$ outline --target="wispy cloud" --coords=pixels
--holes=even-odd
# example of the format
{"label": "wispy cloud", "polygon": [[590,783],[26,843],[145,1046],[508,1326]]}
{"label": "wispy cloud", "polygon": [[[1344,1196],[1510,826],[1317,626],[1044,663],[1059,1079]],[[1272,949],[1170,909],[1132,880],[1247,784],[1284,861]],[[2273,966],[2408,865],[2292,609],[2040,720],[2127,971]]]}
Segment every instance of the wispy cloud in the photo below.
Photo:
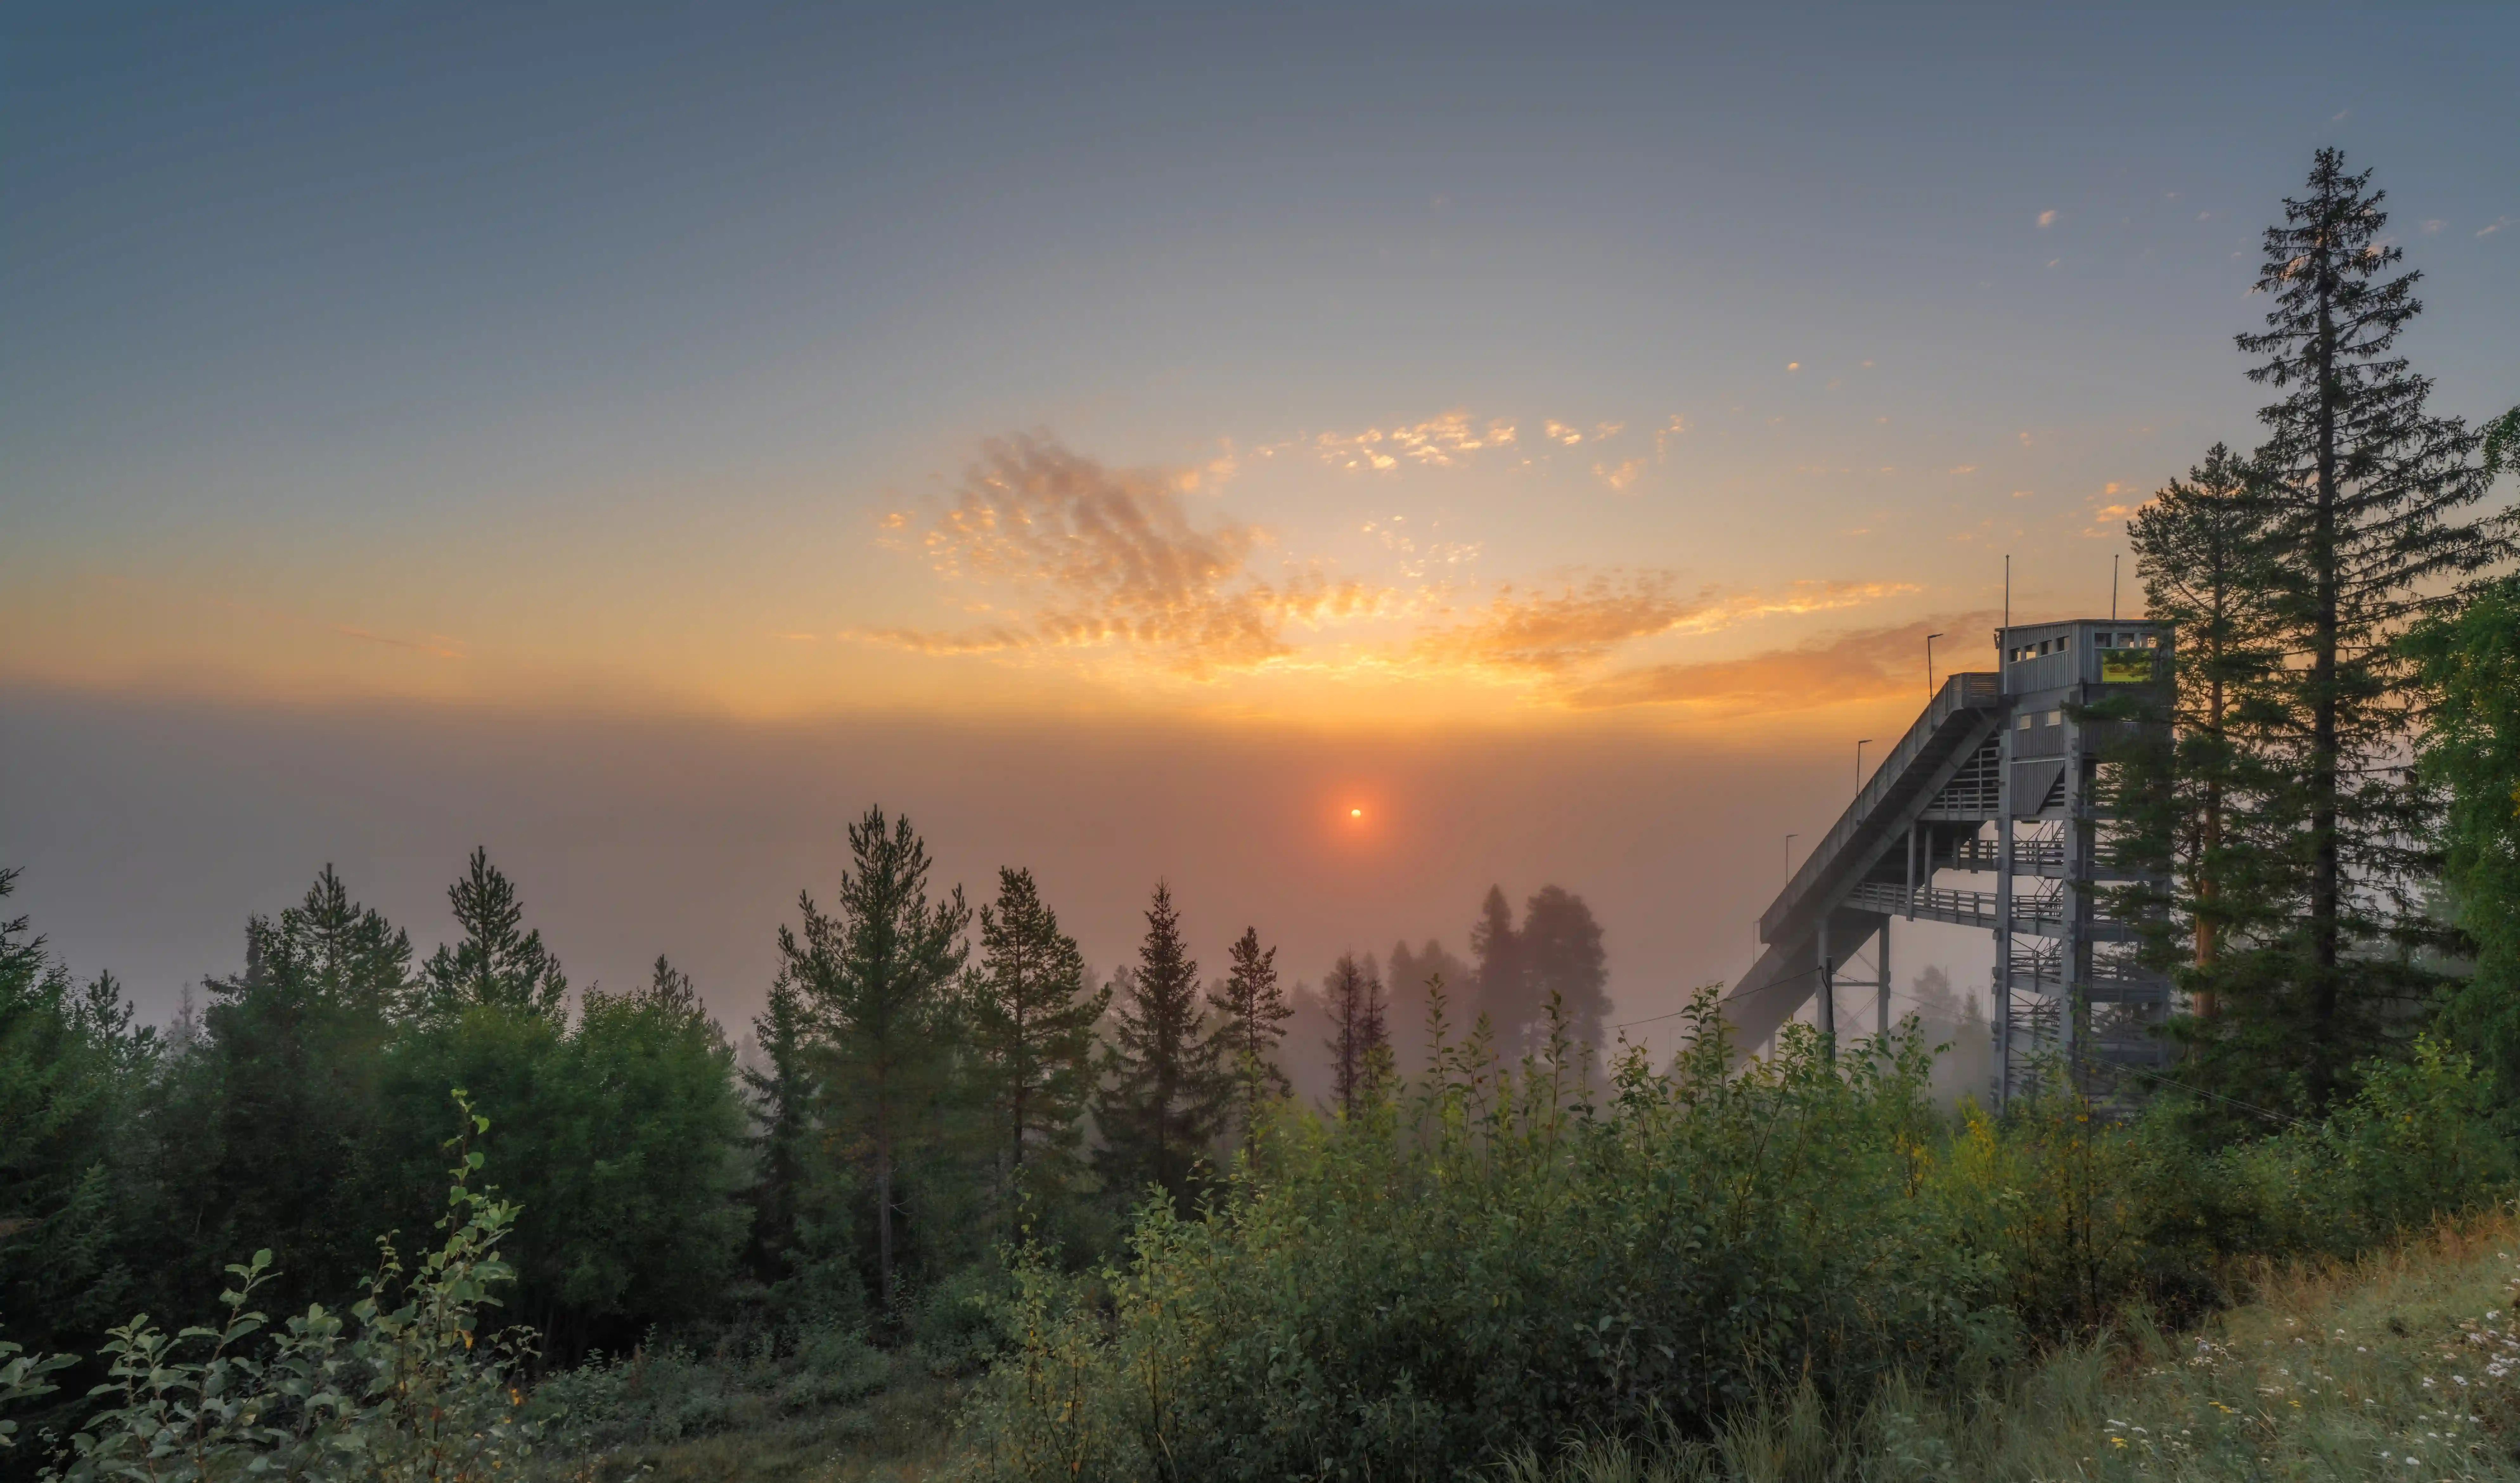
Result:
{"label": "wispy cloud", "polygon": [[[1958,640],[1980,627],[1991,628],[1999,619],[1992,612],[1970,612],[1897,625],[1840,632],[1796,648],[1773,650],[1735,659],[1660,664],[1630,669],[1569,691],[1565,698],[1574,708],[1593,709],[1654,705],[1712,715],[1808,710],[1900,695],[1921,696],[1926,682],[1923,642],[1926,633],[1945,632]],[[1945,657],[1942,672],[1951,673],[1951,660]]]}
{"label": "wispy cloud", "polygon": [[1592,468],[1596,477],[1614,492],[1624,492],[1632,486],[1647,466],[1646,461],[1641,458],[1624,461],[1613,467],[1598,461]]}
{"label": "wispy cloud", "polygon": [[1529,591],[1508,586],[1467,621],[1419,636],[1411,649],[1412,659],[1484,670],[1563,677],[1606,659],[1622,645],[1665,635],[1708,633],[1760,617],[1807,613],[1852,607],[1918,590],[1908,584],[1810,581],[1772,592],[1728,594],[1712,588],[1682,594],[1672,572],[1605,572],[1552,590]]}
{"label": "wispy cloud", "polygon": [[1453,467],[1480,450],[1513,447],[1517,429],[1511,421],[1501,419],[1477,420],[1458,410],[1415,424],[1369,427],[1356,432],[1319,434],[1310,444],[1325,462],[1342,469],[1391,471],[1407,463],[1424,467]]}
{"label": "wispy cloud", "polygon": [[1271,543],[1261,527],[1223,520],[1201,525],[1187,513],[1181,494],[1195,483],[1196,471],[1123,471],[1074,453],[1044,433],[986,440],[950,505],[935,514],[920,539],[936,575],[976,595],[972,607],[992,616],[968,628],[946,631],[897,627],[851,630],[844,637],[928,654],[966,654],[1103,647],[1143,654],[1165,668],[1193,676],[1257,666],[1291,652],[1283,633],[1289,624],[1319,623],[1379,610],[1393,596],[1385,589],[1327,576],[1319,568],[1290,563],[1273,581],[1256,572],[1253,562]]}
{"label": "wispy cloud", "polygon": [[2053,208],[2041,211],[2036,218],[2036,225],[2042,229],[2051,228],[2059,218],[2059,212]]}
{"label": "wispy cloud", "polygon": [[2479,239],[2497,235],[2514,224],[2516,218],[2506,213],[2476,232],[2474,236]]}

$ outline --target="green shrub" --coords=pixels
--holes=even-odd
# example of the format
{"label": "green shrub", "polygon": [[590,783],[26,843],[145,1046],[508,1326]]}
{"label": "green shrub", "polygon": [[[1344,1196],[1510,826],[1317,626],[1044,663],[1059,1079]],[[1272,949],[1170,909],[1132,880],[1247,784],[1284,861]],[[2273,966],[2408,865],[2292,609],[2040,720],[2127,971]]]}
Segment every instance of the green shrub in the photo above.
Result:
{"label": "green shrub", "polygon": [[912,1347],[922,1363],[937,1376],[971,1374],[986,1369],[1006,1349],[1008,1338],[1004,1319],[1006,1306],[1014,1291],[1006,1272],[993,1264],[977,1264],[957,1271],[931,1286],[919,1300],[911,1326]]}
{"label": "green shrub", "polygon": [[[539,1429],[521,1417],[515,1377],[529,1354],[519,1337],[488,1334],[481,1323],[512,1274],[497,1252],[518,1208],[470,1187],[483,1160],[459,1138],[443,1245],[407,1273],[389,1245],[369,1293],[341,1315],[315,1304],[275,1329],[249,1303],[270,1277],[268,1250],[228,1269],[227,1314],[219,1328],[188,1327],[170,1337],[143,1315],[112,1330],[104,1351],[108,1379],[95,1394],[104,1403],[70,1440],[59,1474],[72,1483],[122,1478],[180,1483],[250,1471],[295,1477],[480,1482],[503,1470],[511,1476],[537,1448]],[[464,1102],[468,1137],[489,1127]]]}
{"label": "green shrub", "polygon": [[1474,1047],[1437,1047],[1437,1071],[1406,1106],[1380,1102],[1353,1121],[1288,1116],[1204,1220],[1157,1204],[1141,1211],[1125,1265],[1082,1281],[1027,1265],[1003,1312],[1011,1348],[976,1394],[969,1423],[989,1473],[1008,1478],[1448,1477],[1511,1457],[1547,1455],[1565,1434],[1749,1447],[1743,1416],[1873,1417],[1886,1449],[1930,1469],[1931,1437],[1902,1433],[1895,1394],[1967,1395],[2030,1349],[2084,1341],[2135,1310],[2193,1315],[2228,1300],[2235,1255],[2346,1254],[2508,1189],[2511,1154],[2476,1115],[2477,1081],[2457,1058],[2428,1048],[2407,1066],[2372,1070],[2362,1097],[2331,1122],[2221,1152],[2191,1146],[2168,1116],[2116,1127],[2071,1095],[2022,1099],[2003,1116],[1939,1117],[1928,1102],[1930,1056],[1910,1037],[1832,1058],[1810,1031],[1789,1026],[1773,1056],[1734,1065],[1711,993],[1693,1004],[1690,1048],[1659,1074],[1631,1053],[1597,1109],[1564,1038],[1509,1075]]}
{"label": "green shrub", "polygon": [[1142,1212],[1127,1268],[1107,1274],[1112,1317],[1034,1272],[1012,1311],[1019,1351],[1000,1366],[980,1403],[981,1431],[1004,1474],[1042,1477],[1082,1461],[1113,1477],[1445,1476],[1578,1427],[1620,1433],[1661,1423],[1700,1432],[1774,1386],[1806,1377],[1825,1395],[1859,1395],[1893,1369],[1930,1374],[1989,1363],[2011,1347],[2010,1323],[1988,1303],[2000,1272],[1968,1246],[1925,1175],[1936,1125],[1925,1097],[1929,1057],[1911,1042],[1840,1068],[1808,1032],[1788,1031],[1777,1056],[1734,1070],[1711,993],[1696,1001],[1696,1047],[1661,1075],[1633,1054],[1619,1065],[1607,1109],[1592,1111],[1563,1032],[1517,1075],[1498,1071],[1479,1051],[1437,1043],[1440,1072],[1407,1110],[1383,1104],[1353,1123],[1291,1119],[1209,1221],[1185,1221],[1156,1206]]}

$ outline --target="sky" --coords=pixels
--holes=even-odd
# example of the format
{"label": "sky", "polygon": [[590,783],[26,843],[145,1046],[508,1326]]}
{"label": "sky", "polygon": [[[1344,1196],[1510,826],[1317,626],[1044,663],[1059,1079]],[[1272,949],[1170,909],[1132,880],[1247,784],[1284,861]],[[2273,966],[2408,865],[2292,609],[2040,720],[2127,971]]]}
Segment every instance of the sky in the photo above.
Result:
{"label": "sky", "polygon": [[[1789,845],[1822,832],[1854,791],[1857,740],[1898,736],[1936,671],[1987,666],[2006,593],[2018,620],[2106,614],[2127,515],[2219,439],[2246,446],[2260,400],[2231,337],[2256,325],[2257,238],[2324,144],[2374,169],[2430,310],[2402,341],[2445,412],[2480,418],[2520,401],[2520,15],[2505,7],[10,7],[0,30],[0,861],[25,869],[16,905],[79,970],[113,969],[152,1014],[239,957],[245,915],[286,905],[328,859],[427,947],[450,931],[441,889],[476,841],[511,871],[575,978],[621,982],[668,951],[733,1022],[757,1007],[797,890],[836,887],[845,823],[872,802],[912,813],[951,878],[985,896],[1000,865],[1029,864],[1098,965],[1119,962],[1160,876],[1210,963],[1248,921],[1313,978],[1341,948],[1462,936],[1485,888],[1566,884],[1601,915],[1620,1014],[1644,1017],[1739,969]],[[1927,936],[1920,952],[1980,982],[1982,942]]]}

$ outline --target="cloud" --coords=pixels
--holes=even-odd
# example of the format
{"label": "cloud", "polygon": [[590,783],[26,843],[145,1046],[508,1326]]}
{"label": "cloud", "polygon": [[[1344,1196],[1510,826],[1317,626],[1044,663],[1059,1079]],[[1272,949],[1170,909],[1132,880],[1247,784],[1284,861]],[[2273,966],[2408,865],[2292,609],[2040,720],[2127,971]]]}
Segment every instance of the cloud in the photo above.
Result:
{"label": "cloud", "polygon": [[1560,423],[1552,419],[1546,421],[1544,427],[1545,436],[1567,447],[1578,444],[1583,440],[1584,434],[1581,428]]}
{"label": "cloud", "polygon": [[1614,492],[1626,492],[1647,466],[1647,461],[1641,458],[1624,461],[1613,468],[1598,461],[1593,467],[1594,475]]}
{"label": "cloud", "polygon": [[925,654],[948,655],[1094,648],[1135,650],[1170,670],[1196,677],[1262,664],[1292,652],[1282,633],[1289,623],[1318,623],[1376,610],[1390,600],[1389,592],[1298,566],[1272,582],[1252,570],[1269,538],[1258,526],[1220,521],[1201,526],[1186,512],[1181,493],[1196,484],[1198,471],[1115,471],[1068,450],[1045,433],[985,440],[951,504],[936,513],[921,538],[932,567],[945,580],[1005,597],[975,607],[1007,616],[967,630],[937,631],[897,627],[852,630],[843,637]]}
{"label": "cloud", "polygon": [[1690,428],[1686,417],[1674,413],[1666,423],[1655,430],[1655,456],[1658,461],[1664,457],[1669,442],[1687,433]]}
{"label": "cloud", "polygon": [[1309,443],[1324,461],[1337,468],[1388,472],[1407,462],[1423,467],[1453,468],[1480,450],[1509,447],[1515,443],[1516,427],[1511,422],[1494,418],[1481,425],[1464,411],[1455,410],[1418,423],[1386,428],[1374,427],[1351,433],[1323,433]]}
{"label": "cloud", "polygon": [[2427,235],[2436,234],[2443,230],[2448,224],[2446,220],[2438,218],[2427,218],[2420,222],[2420,231]]}
{"label": "cloud", "polygon": [[2474,233],[2475,238],[2481,239],[2498,234],[2514,224],[2515,218],[2506,214]]}
{"label": "cloud", "polygon": [[1937,654],[1937,670],[1944,676],[1962,666],[1950,661],[1975,628],[1991,628],[2000,620],[1994,612],[1972,612],[1885,627],[1845,631],[1794,648],[1768,651],[1736,659],[1660,664],[1627,670],[1567,692],[1566,702],[1575,708],[1598,709],[1649,705],[1678,707],[1708,714],[1811,710],[1844,702],[1873,700],[1903,695],[1921,699],[1926,682],[1923,636],[1937,632],[1952,634],[1954,643]]}
{"label": "cloud", "polygon": [[1851,607],[1918,590],[1911,584],[1806,581],[1776,592],[1726,594],[1712,588],[1682,595],[1671,572],[1601,573],[1553,591],[1524,592],[1508,585],[1469,621],[1420,636],[1410,648],[1413,659],[1482,670],[1561,677],[1608,657],[1614,649],[1631,642],[1672,634],[1705,634],[1760,617],[1805,613]]}
{"label": "cloud", "polygon": [[1797,373],[1801,368],[1800,362],[1796,361],[1789,361],[1786,366],[1787,373]]}
{"label": "cloud", "polygon": [[2056,209],[2047,209],[2039,213],[2036,219],[2036,225],[2043,230],[2051,227],[2058,221],[2059,214]]}

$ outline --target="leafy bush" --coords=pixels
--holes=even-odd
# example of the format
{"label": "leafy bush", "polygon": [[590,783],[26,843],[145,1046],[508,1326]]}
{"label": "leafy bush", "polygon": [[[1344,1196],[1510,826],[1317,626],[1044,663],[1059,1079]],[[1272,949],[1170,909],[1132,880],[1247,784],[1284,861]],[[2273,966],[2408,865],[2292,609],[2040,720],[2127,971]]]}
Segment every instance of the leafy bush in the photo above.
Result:
{"label": "leafy bush", "polygon": [[1633,1054],[1619,1065],[1606,1113],[1590,1110],[1563,1029],[1517,1076],[1496,1070],[1479,1041],[1455,1049],[1432,1027],[1441,1071],[1405,1116],[1386,1103],[1353,1123],[1292,1120],[1206,1223],[1151,1207],[1141,1214],[1127,1269],[1106,1274],[1112,1315],[1033,1272],[1012,1311],[1018,1345],[980,1401],[981,1433],[1001,1473],[1228,1478],[1301,1475],[1446,1476],[1574,1427],[1619,1432],[1664,1423],[1700,1431],[1771,1388],[1805,1375],[1825,1394],[1860,1394],[1893,1369],[1932,1373],[1985,1365],[2010,1349],[2010,1323],[1987,1302],[2000,1274],[1929,1193],[1928,1056],[1911,1041],[1878,1057],[1834,1067],[1809,1033],[1789,1032],[1777,1056],[1734,1069],[1711,992],[1695,1003],[1696,1047],[1661,1075]]}
{"label": "leafy bush", "polygon": [[2331,1123],[2218,1153],[2194,1149],[2166,1118],[2114,1127],[2069,1095],[2023,1100],[2005,1116],[1944,1120],[1929,1106],[1929,1054],[1910,1036],[1832,1059],[1810,1032],[1789,1027],[1773,1056],[1735,1065],[1710,992],[1693,1004],[1690,1047],[1660,1074],[1634,1053],[1618,1063],[1606,1106],[1593,1108],[1562,1031],[1515,1075],[1497,1069],[1481,1045],[1448,1048],[1436,1024],[1438,1071],[1407,1107],[1380,1102],[1353,1121],[1288,1117],[1204,1221],[1153,1204],[1140,1213],[1126,1265],[1078,1281],[1029,1264],[1005,1311],[1011,1348],[976,1396],[971,1422],[988,1472],[1007,1478],[1447,1477],[1577,1435],[1712,1440],[1796,1398],[1812,1417],[1896,1417],[1882,1396],[1969,1394],[2030,1346],[2080,1341],[2138,1305],[2197,1311],[2225,1299],[2234,1254],[2350,1251],[2508,1188],[2510,1155],[2473,1116],[2474,1077],[2439,1052],[2371,1076],[2363,1098]]}
{"label": "leafy bush", "polygon": [[[249,1303],[271,1275],[269,1251],[227,1269],[234,1281],[219,1328],[188,1327],[170,1337],[144,1315],[112,1330],[104,1352],[109,1378],[94,1394],[105,1403],[70,1440],[60,1475],[74,1483],[106,1479],[193,1480],[248,1471],[313,1478],[480,1480],[515,1471],[535,1450],[539,1430],[517,1415],[522,1397],[513,1378],[529,1354],[518,1337],[484,1334],[480,1322],[511,1275],[497,1248],[515,1221],[516,1207],[470,1187],[483,1159],[459,1137],[443,1244],[408,1273],[389,1245],[368,1294],[342,1315],[315,1304],[275,1329]],[[489,1127],[466,1102],[467,1138]]]}
{"label": "leafy bush", "polygon": [[912,1347],[930,1371],[940,1376],[970,1374],[986,1369],[1005,1349],[1009,1340],[1003,1317],[1012,1289],[1005,1271],[991,1264],[979,1264],[960,1269],[929,1288],[919,1301],[911,1327]]}

